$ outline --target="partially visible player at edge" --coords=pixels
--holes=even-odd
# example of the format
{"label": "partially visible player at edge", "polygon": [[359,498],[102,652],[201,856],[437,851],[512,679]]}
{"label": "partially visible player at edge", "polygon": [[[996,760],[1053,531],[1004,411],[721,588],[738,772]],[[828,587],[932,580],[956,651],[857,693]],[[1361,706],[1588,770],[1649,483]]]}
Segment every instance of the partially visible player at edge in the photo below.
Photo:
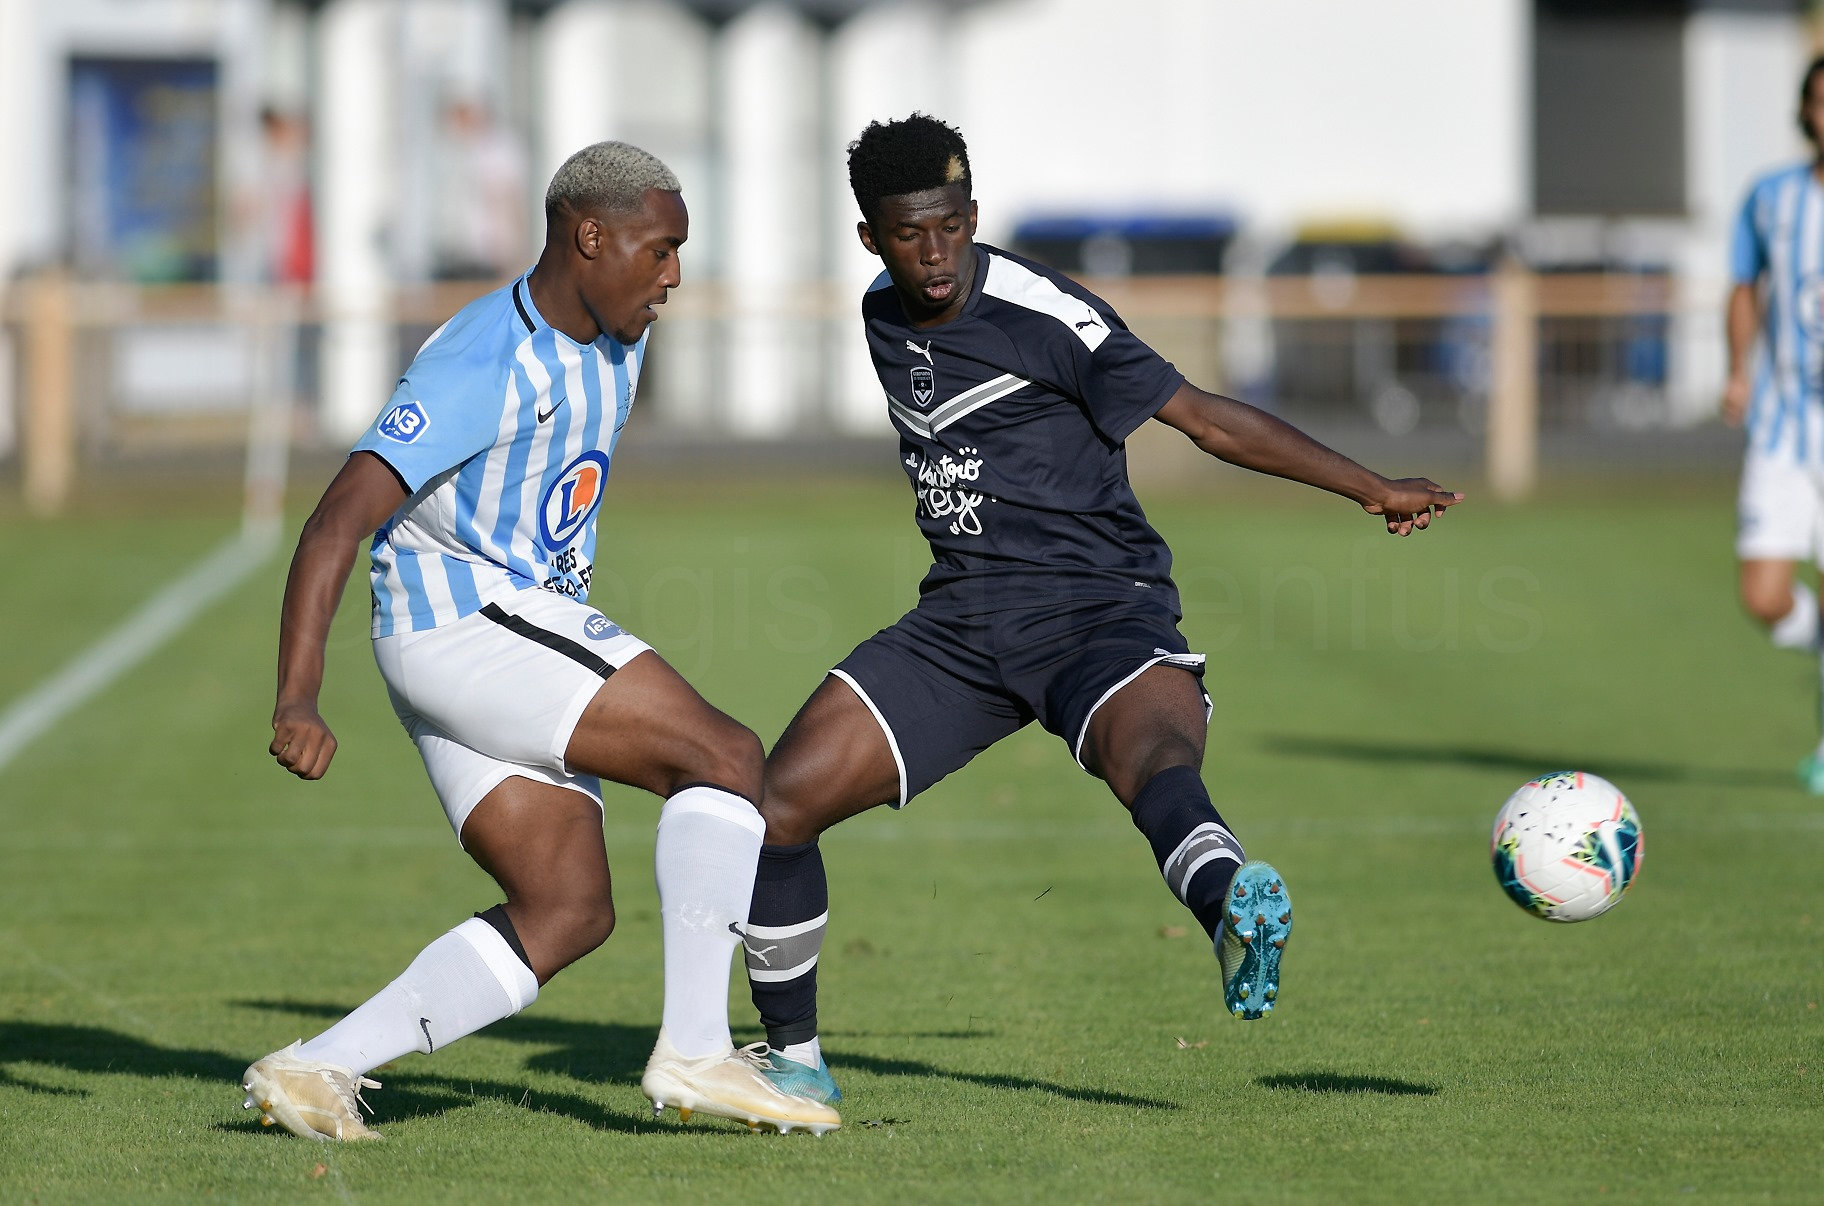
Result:
{"label": "partially visible player at edge", "polygon": [[[1733,286],[1725,309],[1730,368],[1722,408],[1727,422],[1747,427],[1738,503],[1737,555],[1741,601],[1778,647],[1820,656],[1820,598],[1810,584],[1794,580],[1798,562],[1819,564],[1824,542],[1824,319],[1817,302],[1824,289],[1824,56],[1811,62],[1799,91],[1798,122],[1814,149],[1813,159],[1769,173],[1753,185],[1738,216],[1731,247]],[[1820,695],[1820,745],[1799,764],[1798,775],[1812,794],[1824,795],[1824,697]]]}
{"label": "partially visible player at edge", "polygon": [[917,115],[868,127],[849,149],[849,179],[862,215],[859,239],[886,267],[862,300],[868,341],[934,561],[914,610],[852,651],[814,691],[766,760],[766,835],[745,942],[750,986],[769,1039],[768,1072],[781,1087],[831,1102],[841,1097],[817,1043],[816,966],[827,917],[827,887],[817,839],[830,826],[882,803],[898,807],[1033,719],[1061,738],[1084,769],[1105,781],[1150,844],[1165,881],[1212,938],[1228,1009],[1251,1019],[1272,1010],[1293,912],[1282,877],[1269,863],[1247,860],[1199,777],[1210,707],[1201,683],[1205,660],[1184,643],[1168,548],[1147,522],[1128,484],[1123,441],[1150,418],[1174,426],[1218,459],[1343,494],[1403,537],[1463,498],[1423,478],[1385,480],[1254,407],[1197,389],[1129,331],[1109,305],[1060,274],[976,241],[968,150],[958,132],[934,118]]}
{"label": "partially visible player at edge", "polygon": [[374,653],[399,718],[416,745],[459,841],[507,897],[431,942],[396,980],[324,1033],[255,1061],[243,1078],[247,1106],[304,1138],[376,1138],[358,1112],[369,1071],[414,1050],[428,1054],[532,1004],[544,982],[608,938],[614,923],[599,777],[664,796],[655,851],[665,956],[664,1022],[641,1085],[659,1112],[666,1104],[785,1129],[831,1130],[841,1121],[829,1106],[780,1093],[757,1069],[759,1055],[734,1051],[726,1022],[729,964],[748,905],[761,834],[762,749],[753,733],[704,701],[656,652],[587,605],[599,503],[615,445],[632,403],[654,309],[678,283],[689,218],[674,174],[646,151],[607,141],[581,150],[559,169],[546,192],[546,245],[531,272],[466,307],[429,339],[304,526],[284,595],[272,755],[300,778],[317,779],[328,769],[337,743],[317,709],[327,635],[359,542],[371,541]]}

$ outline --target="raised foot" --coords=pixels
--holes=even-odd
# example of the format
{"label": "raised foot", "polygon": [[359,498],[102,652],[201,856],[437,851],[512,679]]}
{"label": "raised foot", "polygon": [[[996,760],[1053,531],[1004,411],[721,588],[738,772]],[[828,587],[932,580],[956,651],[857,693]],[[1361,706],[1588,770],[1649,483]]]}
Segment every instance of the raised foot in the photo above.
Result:
{"label": "raised foot", "polygon": [[1223,975],[1225,1004],[1233,1015],[1248,1020],[1257,1019],[1272,1012],[1279,993],[1281,956],[1287,944],[1292,923],[1292,905],[1282,877],[1270,864],[1254,859],[1238,870],[1233,882],[1231,904],[1215,949]]}

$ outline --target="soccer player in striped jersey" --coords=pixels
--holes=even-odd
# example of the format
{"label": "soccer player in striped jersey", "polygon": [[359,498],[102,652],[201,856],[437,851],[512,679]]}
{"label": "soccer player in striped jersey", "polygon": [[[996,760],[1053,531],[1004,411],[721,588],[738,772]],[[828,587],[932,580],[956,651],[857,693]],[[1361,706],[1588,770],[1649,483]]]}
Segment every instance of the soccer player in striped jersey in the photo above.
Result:
{"label": "soccer player in striped jersey", "polygon": [[418,749],[460,844],[497,882],[507,899],[435,938],[393,982],[324,1033],[258,1060],[245,1073],[246,1106],[304,1138],[371,1138],[359,1109],[370,1070],[413,1051],[429,1054],[532,1003],[545,981],[606,940],[614,924],[599,778],[647,789],[664,798],[655,851],[665,958],[664,1020],[641,1086],[652,1102],[775,1127],[826,1132],[841,1121],[829,1106],[783,1094],[757,1069],[764,1057],[732,1048],[726,1006],[730,959],[749,905],[761,835],[762,747],[753,733],[707,703],[645,643],[587,605],[603,486],[636,390],[649,324],[679,278],[678,254],[689,224],[676,176],[646,151],[607,141],[578,151],[556,173],[546,194],[547,242],[529,273],[466,307],[429,338],[305,525],[285,591],[271,754],[298,777],[316,780],[328,770],[337,742],[317,709],[327,632],[360,542],[370,542],[373,650],[397,715]]}
{"label": "soccer player in striped jersey", "polygon": [[1037,719],[1089,773],[1104,780],[1150,845],[1165,881],[1212,939],[1229,1011],[1253,1019],[1272,1010],[1293,910],[1283,879],[1269,863],[1250,860],[1213,805],[1200,775],[1210,704],[1201,684],[1206,660],[1184,642],[1169,550],[1148,523],[1128,483],[1123,441],[1151,418],[1179,429],[1210,456],[1340,493],[1405,536],[1463,498],[1423,478],[1386,480],[1250,406],[1198,390],[1134,335],[1107,304],[1059,273],[977,242],[968,153],[958,132],[917,113],[904,120],[870,125],[849,149],[850,182],[862,215],[858,236],[885,268],[861,303],[870,348],[933,561],[914,610],[852,651],[815,690],[768,757],[763,811],[768,827],[745,942],[750,985],[769,1038],[769,1072],[782,1087],[830,1101],[840,1097],[816,1038],[816,964],[827,917],[827,888],[817,839],[829,826],[882,803],[898,808],[995,742]]}
{"label": "soccer player in striped jersey", "polygon": [[[1741,599],[1748,612],[1766,627],[1775,646],[1820,656],[1820,597],[1810,584],[1794,579],[1798,562],[1819,563],[1824,530],[1824,133],[1824,56],[1811,62],[1800,87],[1798,121],[1814,150],[1813,159],[1772,172],[1754,184],[1737,219],[1731,249],[1733,284],[1726,309],[1729,367],[1723,410],[1727,422],[1746,425],[1746,443],[1738,502],[1737,553]],[[1824,796],[1824,738],[1799,765],[1799,776],[1810,792]],[[1820,720],[1824,728],[1824,696],[1820,697]]]}

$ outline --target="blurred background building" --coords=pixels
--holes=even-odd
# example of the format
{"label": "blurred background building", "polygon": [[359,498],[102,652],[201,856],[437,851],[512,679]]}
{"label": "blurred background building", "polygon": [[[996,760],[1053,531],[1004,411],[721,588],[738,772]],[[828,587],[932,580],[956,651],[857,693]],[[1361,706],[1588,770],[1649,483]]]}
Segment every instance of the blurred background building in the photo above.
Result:
{"label": "blurred background building", "polygon": [[641,421],[662,441],[777,448],[889,435],[853,307],[878,265],[857,246],[842,150],[867,121],[922,109],[953,121],[970,139],[984,238],[1096,280],[1131,320],[1194,377],[1317,426],[1343,425],[1480,452],[1506,374],[1534,434],[1688,432],[1712,416],[1723,372],[1720,320],[1728,226],[1753,175],[1806,153],[1794,121],[1798,81],[1814,45],[1812,15],[1795,0],[1079,0],[0,0],[0,468],[59,446],[88,461],[237,438],[249,413],[279,401],[287,431],[305,446],[339,447],[368,422],[420,340],[461,302],[532,262],[545,181],[570,151],[603,137],[643,144],[678,171],[693,215],[684,286],[658,326]]}

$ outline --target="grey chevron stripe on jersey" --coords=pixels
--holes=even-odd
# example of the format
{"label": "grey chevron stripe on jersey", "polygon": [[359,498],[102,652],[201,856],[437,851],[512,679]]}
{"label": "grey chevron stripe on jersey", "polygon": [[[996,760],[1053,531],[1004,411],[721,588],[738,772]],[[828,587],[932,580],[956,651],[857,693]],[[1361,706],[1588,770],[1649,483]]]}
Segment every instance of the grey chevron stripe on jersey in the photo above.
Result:
{"label": "grey chevron stripe on jersey", "polygon": [[1166,861],[1162,870],[1168,885],[1177,897],[1188,904],[1185,894],[1187,884],[1198,869],[1214,859],[1227,858],[1238,864],[1244,862],[1240,845],[1231,833],[1216,823],[1207,822],[1200,825],[1190,833]]}
{"label": "grey chevron stripe on jersey", "polygon": [[1013,393],[1032,383],[1028,380],[1011,374],[1003,374],[956,396],[924,415],[891,395],[887,395],[890,411],[917,434],[927,438],[978,409]]}

